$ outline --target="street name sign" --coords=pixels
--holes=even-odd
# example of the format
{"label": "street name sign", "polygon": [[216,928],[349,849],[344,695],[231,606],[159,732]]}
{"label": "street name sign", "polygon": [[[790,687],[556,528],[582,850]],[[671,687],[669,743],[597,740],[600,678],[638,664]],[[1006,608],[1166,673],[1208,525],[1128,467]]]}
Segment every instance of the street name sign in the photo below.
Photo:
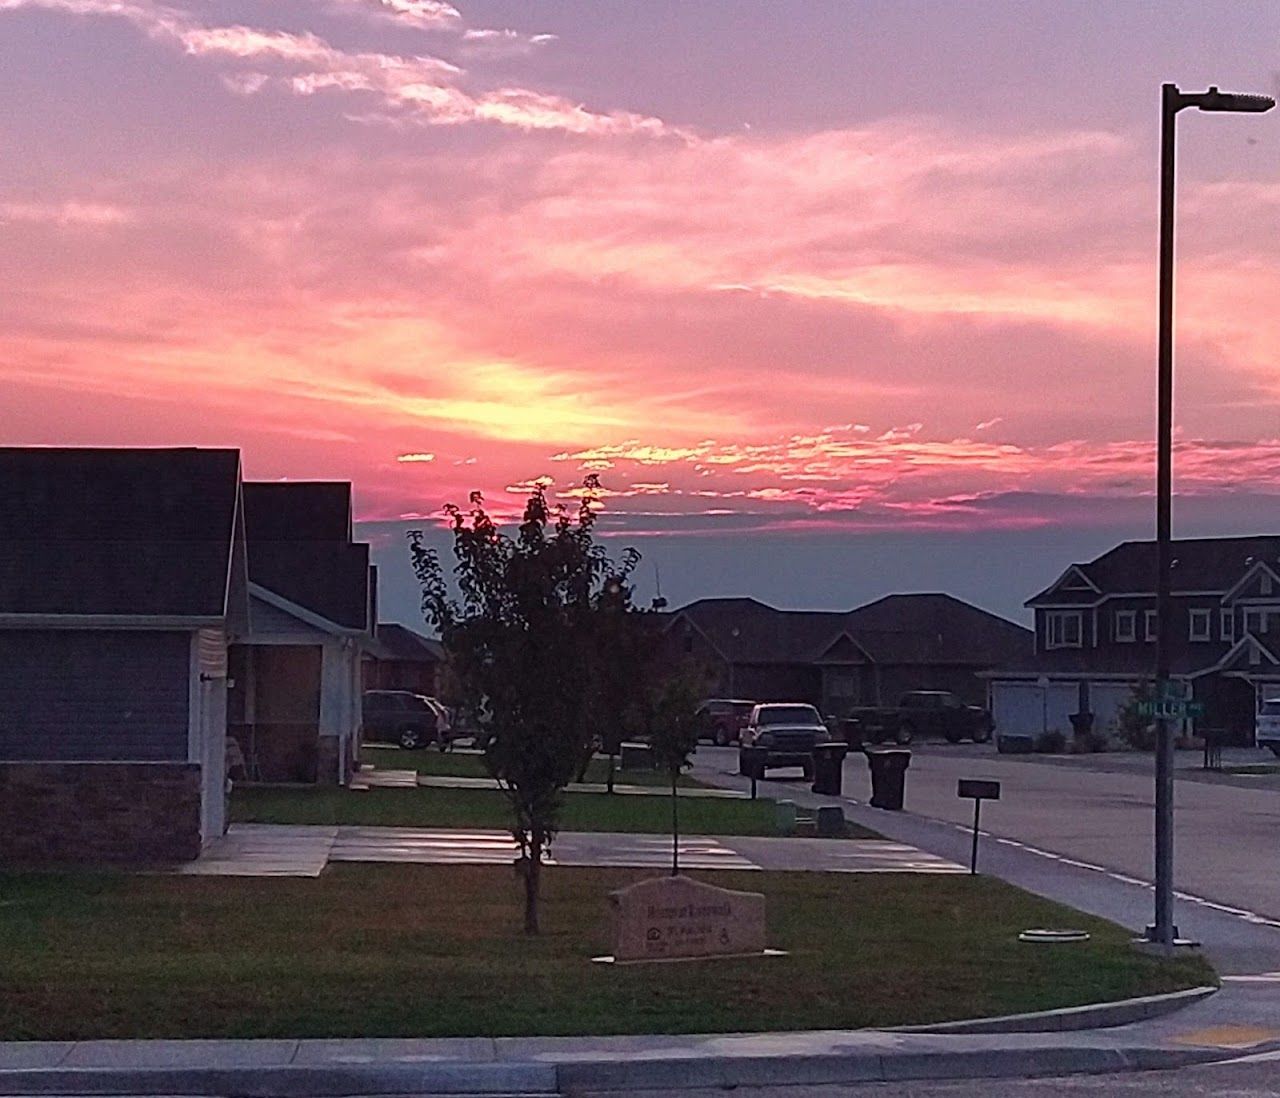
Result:
{"label": "street name sign", "polygon": [[1140,701],[1137,706],[1139,715],[1160,719],[1179,720],[1202,717],[1204,713],[1204,705],[1200,702],[1177,699],[1168,699],[1163,701],[1149,700]]}

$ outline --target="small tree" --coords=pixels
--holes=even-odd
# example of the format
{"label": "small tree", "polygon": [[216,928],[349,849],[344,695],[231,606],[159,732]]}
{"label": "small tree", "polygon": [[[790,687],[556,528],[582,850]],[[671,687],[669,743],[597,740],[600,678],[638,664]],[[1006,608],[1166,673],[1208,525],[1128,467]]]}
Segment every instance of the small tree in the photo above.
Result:
{"label": "small tree", "polygon": [[1117,717],[1117,729],[1122,740],[1135,750],[1144,751],[1154,750],[1157,736],[1154,718],[1141,710],[1152,702],[1155,696],[1153,683],[1143,680],[1132,688],[1130,697],[1119,710]]}
{"label": "small tree", "polygon": [[424,546],[421,530],[408,533],[412,566],[421,587],[423,614],[439,629],[459,682],[475,707],[487,713],[486,764],[510,803],[525,889],[524,930],[529,934],[538,933],[540,876],[543,859],[558,829],[565,788],[593,750],[593,681],[599,668],[599,637],[611,614],[626,614],[630,609],[629,576],[640,556],[629,549],[616,564],[593,539],[596,478],[591,477],[576,514],[560,507],[552,511],[542,482],[531,493],[515,539],[502,534],[486,511],[480,493],[471,494],[469,511],[446,507],[453,531],[459,599],[452,598],[437,554]]}
{"label": "small tree", "polygon": [[657,679],[650,691],[650,701],[646,713],[649,726],[648,738],[658,766],[668,776],[671,793],[672,833],[672,876],[679,874],[679,856],[678,781],[681,771],[690,765],[690,757],[697,748],[700,719],[697,710],[703,696],[701,677],[685,666]]}

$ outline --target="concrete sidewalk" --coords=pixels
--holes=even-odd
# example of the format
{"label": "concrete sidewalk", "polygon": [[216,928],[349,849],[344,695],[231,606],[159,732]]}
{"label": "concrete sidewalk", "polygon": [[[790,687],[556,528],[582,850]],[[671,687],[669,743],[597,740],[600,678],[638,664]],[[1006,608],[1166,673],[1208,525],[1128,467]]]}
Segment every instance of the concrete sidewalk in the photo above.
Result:
{"label": "concrete sidewalk", "polygon": [[216,1041],[109,1041],[0,1044],[0,1094],[170,1094],[316,1098],[356,1094],[551,1094],[641,1088],[824,1084],[921,1079],[1018,1077],[1181,1067],[1279,1047],[1274,1035],[1221,1026],[1215,996],[1177,1014],[1112,1029],[1044,1033],[948,1034],[873,1030],[680,1036]]}
{"label": "concrete sidewalk", "polygon": [[[510,832],[495,830],[352,826],[236,824],[198,860],[178,866],[173,872],[183,875],[222,876],[317,876],[332,862],[382,862],[427,864],[513,864],[519,850]],[[964,872],[960,864],[900,842],[865,839],[841,839],[686,836],[679,843],[681,866],[691,869],[770,870],[804,870],[828,872],[902,872],[948,874]],[[555,838],[547,864],[563,866],[665,868],[671,864],[671,838],[662,834],[563,832]]]}

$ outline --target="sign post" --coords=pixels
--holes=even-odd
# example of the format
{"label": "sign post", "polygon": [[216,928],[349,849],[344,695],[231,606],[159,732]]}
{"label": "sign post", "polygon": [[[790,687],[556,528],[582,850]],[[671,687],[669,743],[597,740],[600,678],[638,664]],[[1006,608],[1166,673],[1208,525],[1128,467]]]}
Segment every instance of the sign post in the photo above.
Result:
{"label": "sign post", "polygon": [[981,802],[985,799],[1000,800],[1000,782],[988,780],[960,779],[958,783],[957,795],[962,798],[971,798],[974,802],[974,813],[971,858],[971,875],[976,875]]}

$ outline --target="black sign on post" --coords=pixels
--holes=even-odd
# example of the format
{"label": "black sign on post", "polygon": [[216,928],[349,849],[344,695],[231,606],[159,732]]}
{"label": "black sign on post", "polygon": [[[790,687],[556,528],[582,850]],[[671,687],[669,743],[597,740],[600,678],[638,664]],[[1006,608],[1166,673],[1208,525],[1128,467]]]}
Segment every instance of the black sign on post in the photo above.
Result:
{"label": "black sign on post", "polygon": [[971,875],[976,875],[980,813],[980,807],[983,799],[1000,800],[1000,782],[991,780],[959,779],[957,795],[962,798],[969,798],[974,800],[974,815],[971,856]]}

